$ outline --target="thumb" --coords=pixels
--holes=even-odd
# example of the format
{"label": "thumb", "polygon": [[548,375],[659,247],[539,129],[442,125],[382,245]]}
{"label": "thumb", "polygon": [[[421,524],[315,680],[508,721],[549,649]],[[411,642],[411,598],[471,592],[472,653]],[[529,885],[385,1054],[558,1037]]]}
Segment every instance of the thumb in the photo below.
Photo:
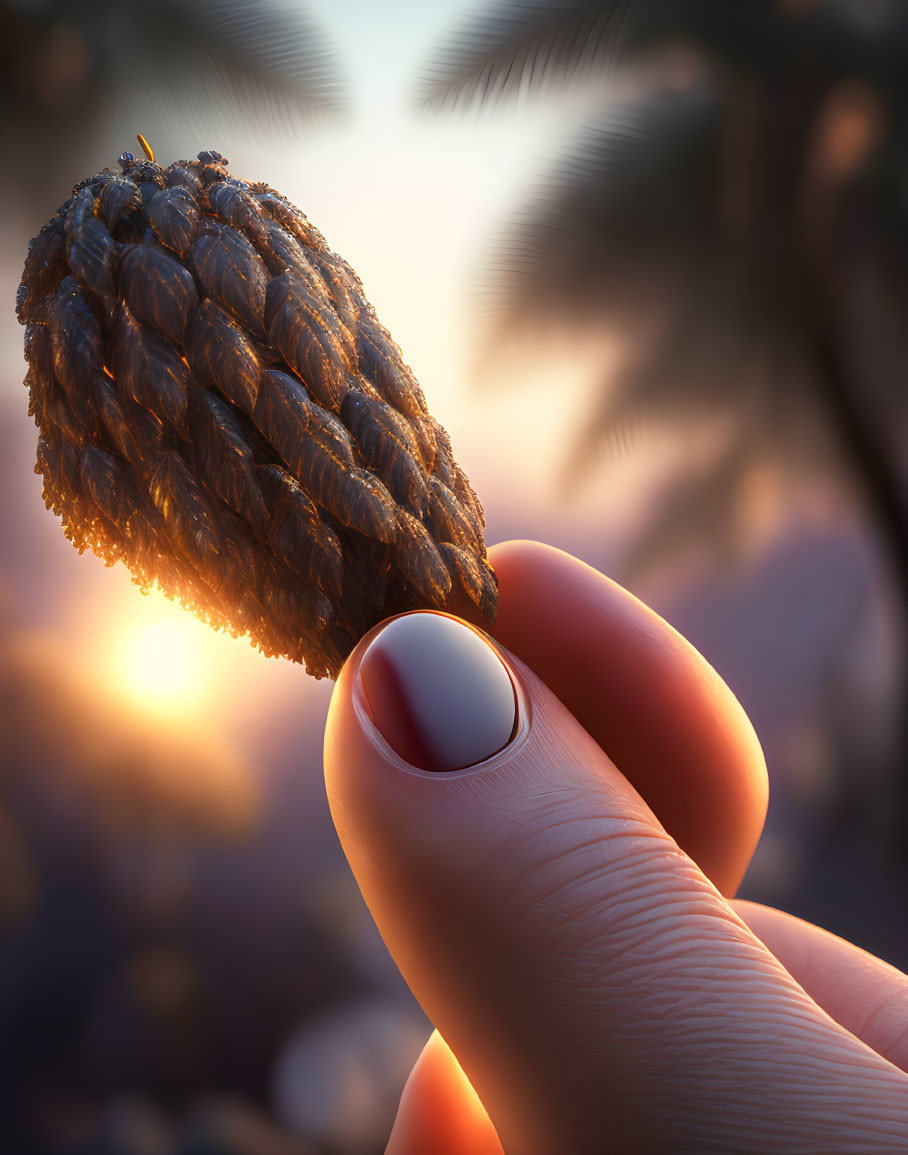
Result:
{"label": "thumb", "polygon": [[328,796],[342,844],[377,925],[410,987],[453,1051],[491,1116],[505,1151],[528,1155],[645,1150],[876,1150],[908,1137],[905,1076],[825,1016],[746,927],[576,719],[529,669],[478,631],[447,615],[420,613],[394,619],[363,640],[342,671],[330,706],[325,759]]}

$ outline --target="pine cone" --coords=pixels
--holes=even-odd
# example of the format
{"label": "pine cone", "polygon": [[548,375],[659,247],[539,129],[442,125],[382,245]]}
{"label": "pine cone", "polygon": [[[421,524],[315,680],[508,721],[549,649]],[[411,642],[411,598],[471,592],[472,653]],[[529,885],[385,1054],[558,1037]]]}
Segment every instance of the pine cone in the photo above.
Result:
{"label": "pine cone", "polygon": [[25,325],[31,412],[40,430],[36,471],[43,474],[45,504],[62,518],[66,534],[81,552],[88,547],[111,564],[121,559],[144,588],[156,585],[217,627],[248,636],[265,652],[303,661],[314,676],[334,676],[365,631],[389,615],[417,608],[448,609],[487,629],[494,623],[498,585],[485,557],[483,509],[452,454],[448,435],[430,415],[415,378],[365,298],[360,280],[298,209],[265,184],[248,184],[231,177],[219,153],[201,152],[196,162],[179,161],[166,168],[124,152],[119,176],[106,170],[82,183],[31,243],[17,299],[17,314]]}

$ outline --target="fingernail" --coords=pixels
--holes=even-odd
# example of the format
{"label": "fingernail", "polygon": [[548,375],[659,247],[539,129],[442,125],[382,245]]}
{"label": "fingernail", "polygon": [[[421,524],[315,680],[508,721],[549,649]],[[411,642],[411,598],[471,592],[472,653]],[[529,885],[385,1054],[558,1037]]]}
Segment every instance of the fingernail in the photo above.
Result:
{"label": "fingernail", "polygon": [[441,613],[417,612],[394,619],[377,634],[364,653],[359,666],[360,686],[369,714],[384,739],[406,762],[423,771],[446,772],[470,767],[491,757],[510,742],[517,724],[517,699],[511,674],[496,650],[475,630],[455,618]]}

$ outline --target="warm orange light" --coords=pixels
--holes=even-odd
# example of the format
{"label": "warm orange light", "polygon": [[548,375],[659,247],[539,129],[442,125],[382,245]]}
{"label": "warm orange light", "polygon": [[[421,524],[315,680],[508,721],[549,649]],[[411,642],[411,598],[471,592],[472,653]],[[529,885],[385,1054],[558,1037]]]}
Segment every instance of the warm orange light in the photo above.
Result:
{"label": "warm orange light", "polygon": [[197,715],[212,703],[216,691],[213,684],[214,660],[211,642],[216,640],[209,627],[154,590],[145,598],[137,599],[134,612],[127,621],[121,624],[112,640],[109,662],[108,676],[117,692],[145,711],[170,715]]}
{"label": "warm orange light", "polygon": [[473,1155],[503,1155],[503,1150],[494,1127],[479,1097],[445,1040],[435,1030],[413,1068],[403,1092],[399,1110],[388,1147],[388,1152],[431,1151],[438,1153],[469,1151]]}

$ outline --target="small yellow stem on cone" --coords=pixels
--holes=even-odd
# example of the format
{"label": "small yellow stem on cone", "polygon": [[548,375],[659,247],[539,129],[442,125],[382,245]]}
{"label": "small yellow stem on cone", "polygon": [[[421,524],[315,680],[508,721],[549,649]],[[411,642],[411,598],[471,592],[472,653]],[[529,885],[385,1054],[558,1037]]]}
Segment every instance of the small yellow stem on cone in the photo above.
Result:
{"label": "small yellow stem on cone", "polygon": [[155,159],[153,151],[143,135],[140,132],[137,136],[137,141],[145,153],[147,158],[150,162],[154,163]]}

